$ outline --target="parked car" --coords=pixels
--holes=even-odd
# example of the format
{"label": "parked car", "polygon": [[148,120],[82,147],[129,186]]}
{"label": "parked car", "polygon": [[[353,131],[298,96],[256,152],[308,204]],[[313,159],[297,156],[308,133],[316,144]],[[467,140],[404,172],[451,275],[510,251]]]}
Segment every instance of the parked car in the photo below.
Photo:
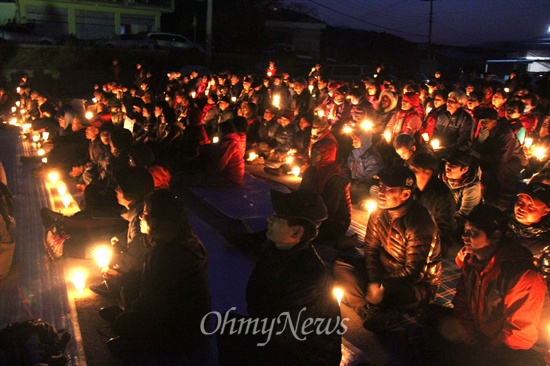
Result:
{"label": "parked car", "polygon": [[135,48],[152,50],[153,49],[166,49],[179,50],[187,52],[196,51],[194,52],[204,53],[204,48],[196,43],[192,42],[182,35],[172,33],[160,32],[148,32],[150,33],[126,34],[100,39],[95,42],[97,46],[117,48]]}
{"label": "parked car", "polygon": [[349,81],[356,80],[360,80],[367,75],[372,75],[374,68],[368,65],[346,64],[331,64],[324,67],[326,75],[329,79],[336,80]]}
{"label": "parked car", "polygon": [[55,39],[45,36],[34,33],[32,29],[24,25],[12,23],[8,24],[2,25],[0,27],[0,39],[11,42],[18,43],[37,44],[48,45],[52,45],[56,44]]}

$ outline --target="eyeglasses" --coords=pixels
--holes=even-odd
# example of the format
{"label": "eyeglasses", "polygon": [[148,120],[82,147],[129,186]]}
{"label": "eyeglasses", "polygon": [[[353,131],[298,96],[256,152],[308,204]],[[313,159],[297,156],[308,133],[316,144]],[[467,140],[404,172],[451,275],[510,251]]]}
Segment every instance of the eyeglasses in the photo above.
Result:
{"label": "eyeglasses", "polygon": [[447,102],[447,104],[459,104],[457,101],[452,99],[448,99]]}

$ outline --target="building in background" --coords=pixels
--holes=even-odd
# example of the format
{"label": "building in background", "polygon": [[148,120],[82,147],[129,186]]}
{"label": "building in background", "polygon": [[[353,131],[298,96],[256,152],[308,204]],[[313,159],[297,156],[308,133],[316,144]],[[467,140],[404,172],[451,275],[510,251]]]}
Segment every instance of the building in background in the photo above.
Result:
{"label": "building in background", "polygon": [[94,39],[113,35],[151,31],[159,31],[161,24],[161,14],[174,12],[174,0],[121,0],[85,1],[63,0],[56,1],[50,0],[28,0],[4,1],[0,0],[0,25],[12,22],[31,25],[36,33],[43,34],[59,39],[69,35],[73,35],[80,39]]}

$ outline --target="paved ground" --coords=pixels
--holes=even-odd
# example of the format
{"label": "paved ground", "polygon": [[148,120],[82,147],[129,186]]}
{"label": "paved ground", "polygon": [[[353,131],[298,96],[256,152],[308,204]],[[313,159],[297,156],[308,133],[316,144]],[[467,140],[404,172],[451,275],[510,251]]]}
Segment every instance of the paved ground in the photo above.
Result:
{"label": "paved ground", "polygon": [[[42,318],[60,328],[68,328],[74,337],[67,350],[72,365],[121,365],[119,361],[111,357],[104,344],[110,336],[109,330],[97,314],[98,309],[111,303],[85,288],[81,293],[75,289],[70,279],[74,270],[83,270],[87,275],[86,284],[99,282],[99,269],[93,260],[63,259],[53,262],[47,257],[41,243],[43,232],[38,213],[41,206],[64,208],[58,199],[49,199],[57,193],[41,180],[32,177],[31,166],[19,164],[19,156],[32,154],[32,145],[20,142],[17,131],[0,131],[0,158],[4,164],[16,203],[18,224],[17,237],[17,247],[10,275],[0,283],[0,326],[30,318]],[[180,192],[186,203],[192,225],[204,243],[209,253],[209,282],[211,290],[213,309],[222,312],[234,306],[239,312],[246,313],[245,288],[248,277],[254,265],[259,248],[233,246],[235,235],[265,226],[266,205],[265,188],[288,189],[283,184],[294,189],[300,180],[294,177],[283,177],[270,182],[248,177],[252,184],[243,191],[238,189],[233,193],[249,204],[247,209],[219,203],[216,199],[216,192],[184,191]],[[399,353],[407,354],[404,346],[397,352],[381,339],[363,329],[357,316],[343,303],[342,316],[350,318],[349,330],[344,337],[344,356],[343,365],[360,365],[407,364],[406,360],[400,360]],[[453,278],[456,274],[451,261],[447,261],[446,287],[441,291],[440,302],[445,303],[452,297]],[[366,212],[354,210],[354,223],[351,228],[363,237]],[[203,364],[217,365],[216,349],[213,345],[210,356]],[[262,168],[250,167],[246,168],[261,177]],[[394,339],[404,336],[397,334]]]}

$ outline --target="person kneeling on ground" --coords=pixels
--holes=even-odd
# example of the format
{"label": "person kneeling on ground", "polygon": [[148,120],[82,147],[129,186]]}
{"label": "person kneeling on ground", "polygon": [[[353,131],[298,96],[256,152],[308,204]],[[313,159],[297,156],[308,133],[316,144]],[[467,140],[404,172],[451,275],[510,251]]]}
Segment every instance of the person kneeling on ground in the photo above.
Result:
{"label": "person kneeling on ground", "polygon": [[394,324],[402,312],[414,313],[433,299],[440,284],[442,267],[441,260],[441,246],[437,226],[427,209],[421,206],[412,196],[415,183],[415,175],[409,168],[402,166],[396,166],[380,171],[379,180],[378,204],[381,209],[372,213],[368,222],[364,244],[365,258],[353,258],[341,257],[336,260],[333,269],[337,281],[342,285],[351,308],[362,318],[364,327],[368,330],[376,332],[384,331]]}

